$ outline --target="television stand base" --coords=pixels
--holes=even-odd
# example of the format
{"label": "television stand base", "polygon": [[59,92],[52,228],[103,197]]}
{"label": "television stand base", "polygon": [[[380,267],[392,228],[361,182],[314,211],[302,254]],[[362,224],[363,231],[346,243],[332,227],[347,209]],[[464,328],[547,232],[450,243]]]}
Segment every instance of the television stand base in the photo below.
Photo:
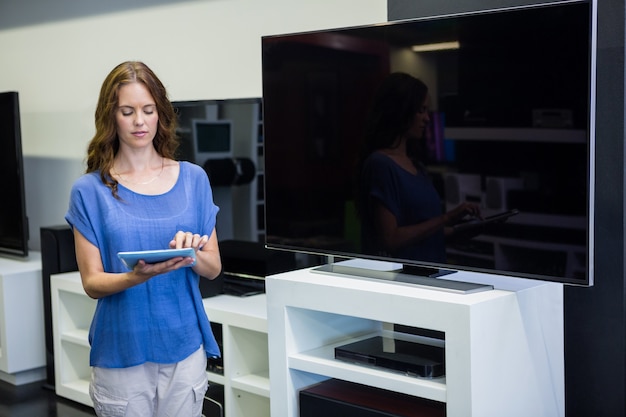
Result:
{"label": "television stand base", "polygon": [[433,268],[425,268],[431,272],[427,276],[415,274],[416,270],[412,267],[395,270],[380,270],[354,266],[349,266],[332,263],[328,263],[312,269],[311,272],[332,274],[362,278],[367,279],[376,279],[390,281],[442,291],[466,294],[492,290],[494,286],[485,284],[480,284],[444,279],[436,279],[437,276],[447,275],[456,272],[447,270],[440,270]]}

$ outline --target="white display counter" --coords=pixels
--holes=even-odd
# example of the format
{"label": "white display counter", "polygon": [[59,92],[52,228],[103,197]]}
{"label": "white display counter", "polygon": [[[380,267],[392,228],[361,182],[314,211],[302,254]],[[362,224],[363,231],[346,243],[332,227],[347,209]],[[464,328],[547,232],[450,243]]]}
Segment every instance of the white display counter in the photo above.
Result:
{"label": "white display counter", "polygon": [[[227,417],[269,416],[269,368],[265,293],[248,297],[238,297],[222,295],[204,299],[203,303],[208,316],[212,322],[222,326],[223,358],[224,367],[223,374],[208,372],[209,385],[219,384],[224,386],[224,404]],[[88,394],[90,378],[88,331],[97,302],[85,294],[78,271],[51,275],[51,287],[55,365],[55,388],[58,395],[89,406],[94,406]]]}
{"label": "white display counter", "polygon": [[20,385],[45,379],[45,339],[43,305],[41,266],[41,256],[39,252],[31,252],[27,258],[23,259],[0,258],[0,379],[15,385]]}
{"label": "white display counter", "polygon": [[[461,294],[419,287],[409,284],[315,272],[306,269],[271,276],[266,279],[269,335],[271,412],[273,416],[298,417],[298,390],[327,379],[334,378],[403,393],[444,403],[449,417],[532,416],[558,417],[564,415],[563,289],[561,284],[461,272],[451,275],[448,279],[492,284],[496,289],[466,294]],[[445,334],[446,376],[433,379],[424,379],[336,360],[333,347],[370,335],[386,331],[390,323],[439,331]]]}

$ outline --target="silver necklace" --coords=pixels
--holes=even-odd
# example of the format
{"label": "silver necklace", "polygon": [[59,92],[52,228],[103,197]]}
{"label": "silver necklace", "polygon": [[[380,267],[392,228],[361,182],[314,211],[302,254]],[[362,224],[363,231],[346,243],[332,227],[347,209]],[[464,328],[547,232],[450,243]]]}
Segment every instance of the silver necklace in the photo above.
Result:
{"label": "silver necklace", "polygon": [[113,172],[118,178],[124,182],[129,183],[135,185],[146,185],[150,184],[158,179],[161,175],[164,169],[164,158],[162,158],[162,163],[161,168],[158,174],[149,180],[148,180],[144,182],[134,182],[129,180],[125,178],[118,172],[113,167]]}

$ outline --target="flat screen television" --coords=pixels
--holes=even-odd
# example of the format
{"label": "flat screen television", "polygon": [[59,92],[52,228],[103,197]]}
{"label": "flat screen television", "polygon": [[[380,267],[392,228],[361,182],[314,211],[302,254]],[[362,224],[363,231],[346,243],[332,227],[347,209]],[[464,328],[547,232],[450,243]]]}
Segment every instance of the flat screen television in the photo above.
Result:
{"label": "flat screen television", "polygon": [[[266,245],[271,248],[338,257],[380,260],[435,275],[440,271],[471,271],[588,286],[593,284],[594,220],[595,56],[595,7],[591,1],[570,1],[398,21],[364,26],[266,36],[262,38],[262,79],[264,112]],[[452,239],[446,238],[438,257],[384,247],[373,235],[373,220],[365,216],[362,173],[357,167],[376,93],[391,73],[406,73],[423,81],[429,89],[428,127],[417,145],[417,171],[436,191],[435,207],[443,213],[467,201],[481,208],[481,218],[507,213],[503,219],[467,228]],[[378,191],[387,197],[367,195],[390,211],[408,206],[406,194],[394,203],[383,200],[398,192],[392,178],[378,182]]]}
{"label": "flat screen television", "polygon": [[29,233],[25,199],[24,175],[21,139],[20,111],[19,106],[19,94],[15,92],[1,92],[0,97],[0,172],[2,180],[1,192],[2,198],[0,205],[0,254],[11,255],[19,257],[28,257],[28,243]]}

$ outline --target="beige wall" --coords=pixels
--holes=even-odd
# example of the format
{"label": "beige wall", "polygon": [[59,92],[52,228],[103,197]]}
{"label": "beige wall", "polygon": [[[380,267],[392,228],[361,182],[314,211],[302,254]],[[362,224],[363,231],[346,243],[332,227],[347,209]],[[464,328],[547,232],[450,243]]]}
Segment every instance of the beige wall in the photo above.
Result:
{"label": "beige wall", "polygon": [[318,0],[314,1],[258,0],[202,0],[61,21],[0,31],[0,50],[2,54],[2,66],[0,70],[0,91],[19,90],[22,113],[24,155],[83,158],[86,144],[93,132],[93,111],[100,84],[108,72],[119,62],[131,59],[142,60],[152,67],[166,85],[173,100],[248,97],[261,96],[261,66],[260,39],[263,35],[378,22],[386,20],[386,0]]}
{"label": "beige wall", "polygon": [[172,101],[185,100],[261,97],[261,36],[267,35],[382,22],[387,17],[387,0],[194,0],[107,14],[100,14],[0,30],[0,91],[20,91],[20,101],[28,212],[30,223],[30,248],[39,250],[39,230],[41,226],[63,224],[71,185],[82,171],[86,147],[93,134],[93,111],[101,83],[108,72],[120,62],[127,60],[142,60],[152,67],[168,88]]}

